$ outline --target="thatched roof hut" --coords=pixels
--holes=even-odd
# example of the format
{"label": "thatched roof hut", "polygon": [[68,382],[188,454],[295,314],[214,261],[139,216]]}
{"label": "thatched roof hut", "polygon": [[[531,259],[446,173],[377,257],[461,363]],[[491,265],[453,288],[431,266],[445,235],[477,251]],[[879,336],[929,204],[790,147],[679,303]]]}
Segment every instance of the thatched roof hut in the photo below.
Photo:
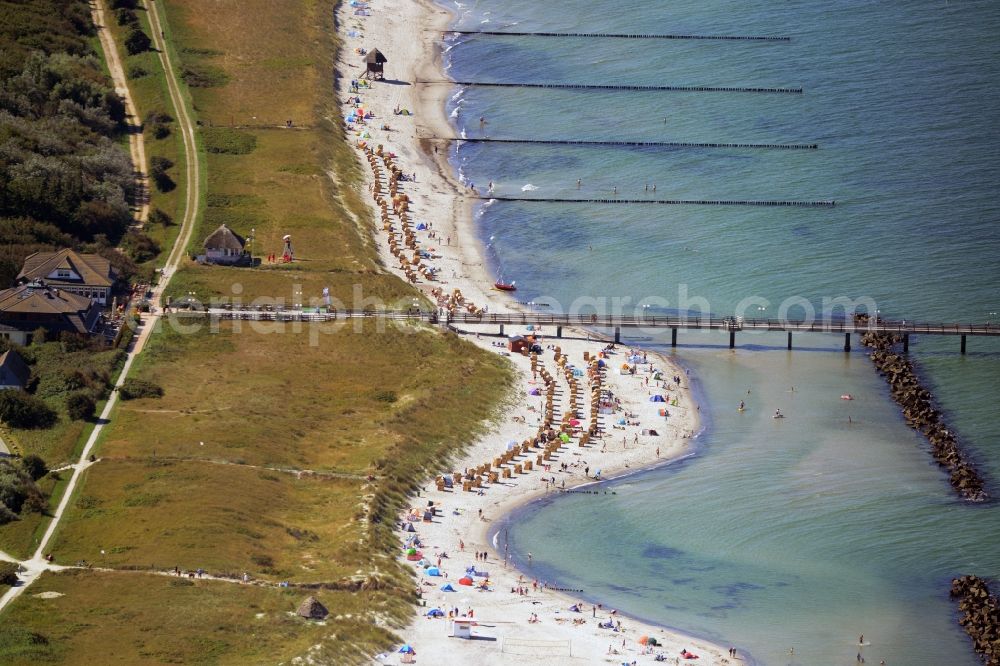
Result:
{"label": "thatched roof hut", "polygon": [[326,607],[321,604],[314,596],[309,596],[302,602],[297,611],[298,615],[307,619],[311,619],[322,620],[326,618],[329,613]]}

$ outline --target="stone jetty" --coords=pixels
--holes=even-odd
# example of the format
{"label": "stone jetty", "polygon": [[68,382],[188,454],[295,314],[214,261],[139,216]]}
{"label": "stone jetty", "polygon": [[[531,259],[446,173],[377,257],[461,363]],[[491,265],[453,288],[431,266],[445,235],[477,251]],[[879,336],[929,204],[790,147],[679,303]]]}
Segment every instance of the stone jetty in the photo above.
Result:
{"label": "stone jetty", "polygon": [[992,594],[986,581],[974,575],[967,575],[953,580],[950,595],[958,600],[960,615],[959,622],[972,639],[977,653],[987,666],[1000,666],[1000,600]]}
{"label": "stone jetty", "polygon": [[958,444],[956,436],[943,422],[940,412],[933,407],[933,395],[922,386],[913,365],[908,358],[894,351],[894,346],[901,340],[896,334],[868,332],[861,336],[862,343],[871,349],[870,357],[877,369],[887,379],[893,399],[899,404],[908,425],[923,434],[929,442],[932,455],[938,464],[948,471],[950,484],[962,498],[971,502],[981,502],[989,499],[984,480],[974,465],[967,460]]}

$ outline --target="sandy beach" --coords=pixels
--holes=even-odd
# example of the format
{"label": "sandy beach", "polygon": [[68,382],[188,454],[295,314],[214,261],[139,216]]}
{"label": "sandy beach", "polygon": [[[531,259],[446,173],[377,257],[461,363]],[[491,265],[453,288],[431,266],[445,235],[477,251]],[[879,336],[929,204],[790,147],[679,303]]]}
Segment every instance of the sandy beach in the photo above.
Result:
{"label": "sandy beach", "polygon": [[[467,339],[509,358],[518,371],[518,381],[500,420],[453,462],[449,487],[432,478],[400,521],[400,556],[413,567],[423,603],[412,623],[398,632],[416,652],[412,657],[396,652],[378,656],[381,663],[489,664],[552,663],[626,663],[684,663],[683,650],[697,656],[697,663],[723,664],[736,662],[726,648],[635,620],[609,608],[594,608],[511,567],[489,539],[491,525],[514,509],[548,493],[562,492],[604,480],[686,456],[700,423],[685,373],[664,357],[595,339],[578,330],[558,339],[549,330],[507,330],[508,335],[536,336],[537,357],[507,351],[507,337],[498,337],[496,327],[468,327]],[[429,3],[375,0],[362,7],[341,3],[337,24],[343,38],[337,94],[348,122],[348,140],[357,147],[378,226],[372,229],[386,267],[406,278],[408,273],[438,306],[497,312],[518,308],[509,294],[493,289],[472,222],[475,194],[452,176],[447,160],[453,132],[443,112],[448,86],[413,84],[444,79],[440,66],[440,37],[451,15]],[[385,81],[353,86],[365,71],[365,52],[375,48],[386,56]],[[452,638],[454,626],[468,626],[475,639]],[[459,583],[472,566],[479,575],[469,575],[473,586]],[[402,211],[397,205],[400,193],[407,196]],[[546,432],[562,439],[544,442]],[[420,553],[407,558],[408,547]],[[449,583],[456,592],[441,590]],[[427,615],[437,608],[441,617]]]}

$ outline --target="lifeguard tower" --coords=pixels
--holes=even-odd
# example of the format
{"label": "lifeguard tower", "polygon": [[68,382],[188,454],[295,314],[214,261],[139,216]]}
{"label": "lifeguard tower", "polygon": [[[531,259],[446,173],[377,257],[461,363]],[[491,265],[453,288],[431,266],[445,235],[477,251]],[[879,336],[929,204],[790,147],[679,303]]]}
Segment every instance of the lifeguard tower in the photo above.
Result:
{"label": "lifeguard tower", "polygon": [[372,80],[384,80],[384,65],[387,61],[386,57],[377,49],[373,48],[366,56],[366,70],[362,77]]}

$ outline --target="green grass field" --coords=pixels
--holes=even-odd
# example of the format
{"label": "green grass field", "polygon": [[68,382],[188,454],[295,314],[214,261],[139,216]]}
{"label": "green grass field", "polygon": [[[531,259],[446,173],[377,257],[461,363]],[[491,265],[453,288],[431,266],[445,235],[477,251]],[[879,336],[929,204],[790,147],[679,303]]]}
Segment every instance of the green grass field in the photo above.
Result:
{"label": "green grass field", "polygon": [[[312,593],[333,612],[324,623],[310,622],[293,614],[308,592],[132,573],[103,573],[95,571],[76,571],[46,575],[8,612],[0,626],[0,663],[15,665],[47,663],[74,664],[237,664],[286,662],[318,645],[320,654],[337,641],[338,633],[371,642],[388,633],[363,622],[364,609],[355,595],[340,591],[319,591]],[[62,595],[51,599],[35,596],[44,592]]]}

